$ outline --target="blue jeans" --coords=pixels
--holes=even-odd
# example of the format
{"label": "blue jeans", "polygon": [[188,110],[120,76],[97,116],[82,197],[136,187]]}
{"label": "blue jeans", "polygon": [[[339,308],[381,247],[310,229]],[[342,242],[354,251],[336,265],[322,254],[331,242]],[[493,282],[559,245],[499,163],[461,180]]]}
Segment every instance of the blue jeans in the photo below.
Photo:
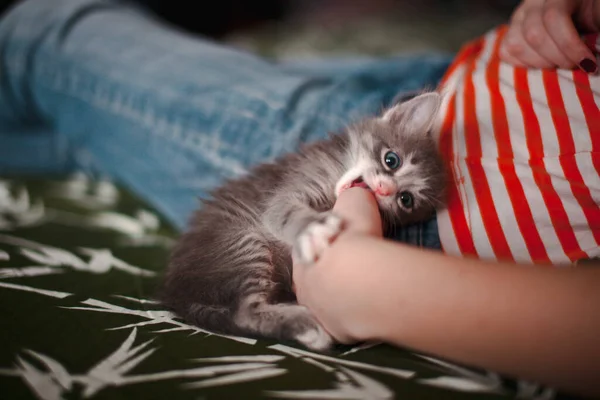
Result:
{"label": "blue jeans", "polygon": [[[179,229],[184,228],[200,197],[224,179],[233,177],[255,164],[294,150],[299,143],[322,139],[328,132],[338,130],[351,121],[379,111],[400,94],[436,84],[448,66],[450,56],[435,55],[280,65],[240,51],[180,32],[158,21],[142,10],[118,1],[100,0],[25,0],[0,20],[0,174],[55,174],[81,170],[110,178],[125,185],[151,204]],[[401,240],[430,247],[439,247],[435,221],[402,230],[398,235]]]}

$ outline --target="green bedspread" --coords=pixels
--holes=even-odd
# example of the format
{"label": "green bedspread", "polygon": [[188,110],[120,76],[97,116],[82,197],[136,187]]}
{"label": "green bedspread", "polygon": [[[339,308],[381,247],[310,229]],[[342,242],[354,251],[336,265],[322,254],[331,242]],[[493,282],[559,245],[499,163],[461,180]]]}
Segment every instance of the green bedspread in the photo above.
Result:
{"label": "green bedspread", "polygon": [[329,356],[309,352],[289,344],[214,335],[184,323],[151,299],[175,234],[156,213],[137,198],[108,182],[92,181],[80,175],[58,180],[0,180],[0,395],[0,399],[171,399],[244,399],[267,398],[342,399],[417,399],[558,398],[554,391],[532,384],[505,380],[493,373],[465,368],[439,360],[382,345],[345,348]]}

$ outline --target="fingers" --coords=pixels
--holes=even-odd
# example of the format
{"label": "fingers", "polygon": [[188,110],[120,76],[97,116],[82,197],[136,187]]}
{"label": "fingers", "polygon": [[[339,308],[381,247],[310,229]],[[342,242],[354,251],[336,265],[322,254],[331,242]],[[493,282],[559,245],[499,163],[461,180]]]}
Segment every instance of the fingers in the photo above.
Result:
{"label": "fingers", "polygon": [[500,50],[500,57],[505,61],[517,66],[520,66],[536,68],[549,68],[553,67],[553,63],[541,56],[529,43],[525,38],[522,28],[522,24],[512,25],[506,35]]}
{"label": "fingers", "polygon": [[334,205],[333,212],[342,217],[347,223],[346,229],[357,233],[361,233],[378,236],[382,236],[382,223],[377,202],[372,192],[368,190],[360,188],[351,188],[342,192]]}
{"label": "fingers", "polygon": [[534,11],[528,13],[521,26],[522,34],[531,50],[537,53],[541,59],[545,60],[546,66],[541,68],[549,68],[558,66],[559,68],[570,69],[578,64],[570,60],[568,56],[557,46],[552,37],[548,28],[545,24],[543,18],[543,13]]}
{"label": "fingers", "polygon": [[530,0],[524,2],[515,12],[511,20],[511,24],[500,48],[500,59],[513,65],[534,68],[556,68],[571,69],[577,66],[589,73],[595,73],[597,69],[595,57],[577,33],[572,17],[581,5],[581,1],[575,0]]}
{"label": "fingers", "polygon": [[532,11],[542,6],[544,0],[532,0],[525,1],[516,9],[511,18],[511,22],[500,48],[500,58],[504,61],[516,66],[524,67],[543,68],[548,68],[553,65],[541,56],[533,49],[524,36],[523,28],[525,21],[531,19]]}
{"label": "fingers", "polygon": [[[345,224],[344,229],[341,234],[352,233],[362,234],[380,237],[383,237],[381,216],[380,215],[377,202],[372,192],[368,190],[360,188],[351,188],[342,192],[338,198],[332,211],[337,215],[342,218]],[[304,269],[293,267],[293,281],[297,282],[304,273]],[[300,260],[294,259],[294,266],[298,265]],[[297,292],[295,284],[293,290]]]}
{"label": "fingers", "polygon": [[563,52],[573,65],[577,65],[586,72],[591,73],[595,73],[597,69],[596,59],[590,50],[581,39],[573,23],[572,17],[575,12],[579,2],[573,2],[562,0],[547,0],[543,8],[543,22],[549,35],[557,46]]}

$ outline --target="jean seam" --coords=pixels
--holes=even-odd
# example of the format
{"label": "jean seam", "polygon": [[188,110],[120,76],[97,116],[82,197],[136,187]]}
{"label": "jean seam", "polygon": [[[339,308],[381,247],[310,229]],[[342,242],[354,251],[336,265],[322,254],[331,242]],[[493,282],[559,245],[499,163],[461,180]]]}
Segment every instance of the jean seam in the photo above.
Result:
{"label": "jean seam", "polygon": [[[173,108],[172,113],[166,115],[151,104],[147,96],[128,96],[126,91],[118,90],[120,83],[105,78],[101,79],[95,79],[94,75],[82,77],[84,74],[71,71],[69,77],[65,77],[64,70],[55,66],[45,65],[36,71],[37,84],[59,94],[70,96],[114,115],[142,125],[151,134],[166,138],[180,145],[186,142],[185,147],[195,150],[211,159],[212,155],[210,142],[216,139],[205,132],[201,132],[190,127],[185,127],[180,121],[186,119],[185,115],[178,114],[178,110]],[[285,114],[286,108],[274,108],[272,101],[265,101],[261,98],[243,93],[245,98],[265,112],[275,114]],[[308,112],[294,110],[294,115],[300,119],[306,118],[309,122],[321,116],[316,108]],[[87,88],[72,90],[72,81],[86,82]],[[248,116],[249,110],[245,108],[232,111],[237,112],[236,118],[244,118]],[[236,164],[235,160],[231,160],[226,167],[222,161],[214,160],[219,165],[226,168]],[[240,165],[232,169],[239,173],[245,171],[245,167]],[[274,117],[272,128],[279,127],[278,121],[279,117]],[[214,123],[227,123],[227,118],[217,118]],[[264,116],[258,115],[254,112],[253,118],[263,120]],[[141,102],[145,107],[136,106],[135,102]],[[97,93],[101,91],[107,92],[102,97]],[[193,147],[189,147],[190,143],[194,143]],[[240,95],[236,92],[230,95]]]}

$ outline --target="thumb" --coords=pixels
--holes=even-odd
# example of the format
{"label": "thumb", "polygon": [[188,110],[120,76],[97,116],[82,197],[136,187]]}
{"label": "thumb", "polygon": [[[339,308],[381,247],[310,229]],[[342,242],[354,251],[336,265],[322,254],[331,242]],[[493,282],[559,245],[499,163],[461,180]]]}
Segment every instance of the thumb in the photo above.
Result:
{"label": "thumb", "polygon": [[346,223],[345,230],[348,231],[381,237],[383,235],[381,218],[376,198],[372,192],[362,188],[355,187],[343,191],[339,196],[332,211],[341,217]]}

